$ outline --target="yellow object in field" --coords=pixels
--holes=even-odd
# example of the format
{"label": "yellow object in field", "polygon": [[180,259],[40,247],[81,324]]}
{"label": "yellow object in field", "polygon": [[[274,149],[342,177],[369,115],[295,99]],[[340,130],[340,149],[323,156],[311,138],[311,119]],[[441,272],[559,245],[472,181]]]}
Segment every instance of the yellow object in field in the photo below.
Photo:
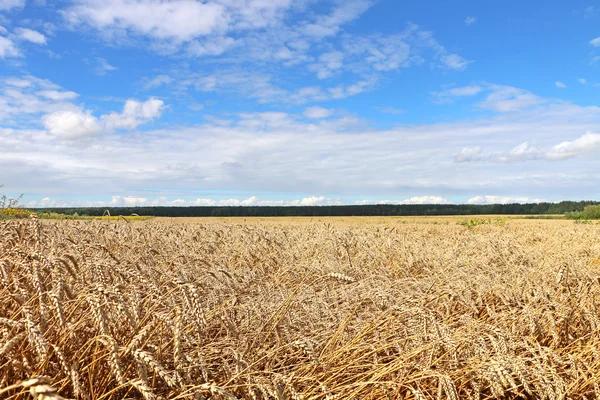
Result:
{"label": "yellow object in field", "polygon": [[12,217],[21,218],[26,218],[29,216],[30,212],[27,210],[23,208],[6,208],[0,210],[0,215],[8,216]]}

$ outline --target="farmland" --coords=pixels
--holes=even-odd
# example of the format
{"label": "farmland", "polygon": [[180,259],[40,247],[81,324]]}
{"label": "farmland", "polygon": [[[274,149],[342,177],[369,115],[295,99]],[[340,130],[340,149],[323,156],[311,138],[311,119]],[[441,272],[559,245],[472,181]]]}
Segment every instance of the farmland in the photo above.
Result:
{"label": "farmland", "polygon": [[529,220],[485,218],[468,225],[463,218],[373,218],[198,218],[134,220],[0,220],[0,398],[158,399],[278,399],[523,398],[592,398],[599,397],[600,347],[600,226],[564,220]]}

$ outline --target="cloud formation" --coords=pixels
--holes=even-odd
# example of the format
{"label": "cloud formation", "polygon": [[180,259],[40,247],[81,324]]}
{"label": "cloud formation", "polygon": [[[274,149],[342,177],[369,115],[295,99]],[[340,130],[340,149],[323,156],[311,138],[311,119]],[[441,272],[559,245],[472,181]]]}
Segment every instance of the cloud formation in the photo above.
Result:
{"label": "cloud formation", "polygon": [[[136,128],[142,124],[149,122],[156,118],[160,117],[165,107],[162,100],[151,98],[145,102],[129,99],[126,102],[121,113],[114,112],[103,115],[99,118],[93,116],[91,111],[75,108],[67,110],[58,111],[42,116],[41,120],[43,125],[48,131],[52,135],[58,138],[70,140],[94,137],[102,132],[111,131],[115,129],[126,129],[131,130]],[[62,98],[65,99],[63,94]]]}
{"label": "cloud formation", "polygon": [[214,2],[201,3],[194,0],[159,1],[153,0],[143,0],[134,2],[123,0],[112,0],[100,2],[92,0],[79,0],[69,8],[62,11],[68,22],[75,25],[86,24],[104,34],[117,35],[147,35],[159,40],[171,40],[177,42],[189,41],[197,37],[211,34],[217,31],[226,31],[229,25],[225,7],[221,4]]}
{"label": "cloud formation", "polygon": [[309,107],[305,109],[303,114],[308,118],[315,119],[320,119],[329,117],[333,114],[333,110],[321,107],[315,106],[313,107]]}
{"label": "cloud formation", "polygon": [[479,146],[463,148],[453,159],[457,162],[487,161],[494,162],[510,163],[544,159],[547,160],[564,160],[580,156],[600,150],[600,134],[588,132],[573,141],[565,141],[546,149],[532,145],[528,142],[524,142],[505,152],[497,152],[486,156],[482,155],[483,151]]}
{"label": "cloud formation", "polygon": [[484,91],[484,88],[480,85],[467,85],[469,86],[455,87],[449,88],[444,90],[431,93],[436,97],[438,101],[443,102],[447,102],[457,98],[474,96]]}
{"label": "cloud formation", "polygon": [[600,149],[600,134],[589,132],[573,141],[566,141],[554,146],[544,154],[548,159],[555,160],[561,160],[574,157]]}
{"label": "cloud formation", "polygon": [[[432,32],[425,30],[413,23],[408,23],[401,32],[393,34],[353,34],[343,31],[342,26],[357,17],[371,6],[373,2],[362,0],[332,3],[329,13],[312,15],[300,12],[306,4],[301,2],[293,5],[286,2],[274,2],[272,6],[279,4],[278,11],[270,16],[271,22],[259,25],[245,24],[243,29],[235,25],[243,23],[244,19],[228,18],[227,29],[189,40],[160,39],[148,28],[141,37],[151,42],[150,47],[156,51],[192,57],[218,57],[221,62],[221,68],[198,72],[189,66],[175,67],[170,71],[143,78],[142,86],[147,90],[159,87],[169,87],[178,94],[183,90],[210,91],[220,94],[233,92],[237,95],[256,99],[260,102],[281,102],[304,103],[346,98],[374,89],[384,76],[398,70],[421,66],[428,61],[437,68],[462,72],[471,62],[460,55],[449,51],[437,41]],[[310,86],[304,86],[280,79],[279,71],[283,68],[293,67],[309,80],[311,75],[317,78],[318,83]],[[126,30],[109,39],[125,45],[131,45],[130,32]],[[283,16],[298,18],[295,24],[281,23]],[[227,16],[230,11],[228,6],[223,9]],[[262,3],[248,0],[248,4]],[[114,27],[114,21],[110,20],[110,25]],[[216,2],[222,6],[226,2]]]}
{"label": "cloud formation", "polygon": [[450,204],[452,202],[443,197],[437,196],[416,196],[407,199],[399,200],[381,200],[377,201],[367,200],[360,200],[355,203],[359,205],[378,204],[400,205],[421,204]]}
{"label": "cloud formation", "polygon": [[454,160],[459,163],[464,162],[469,162],[476,161],[482,158],[480,156],[483,151],[479,146],[474,146],[472,147],[466,147],[462,149],[459,153],[455,155]]}
{"label": "cloud formation", "polygon": [[16,28],[15,31],[16,36],[26,41],[37,44],[41,45],[45,45],[47,42],[46,36],[37,31],[31,29],[25,28]]}
{"label": "cloud formation", "polygon": [[467,204],[503,204],[526,203],[540,203],[547,201],[543,199],[530,198],[526,197],[515,197],[497,196],[493,196],[488,195],[484,196],[476,196],[471,198],[467,200]]}
{"label": "cloud formation", "polygon": [[91,111],[80,111],[71,110],[67,111],[60,111],[42,116],[42,122],[45,128],[53,135],[60,138],[69,139],[76,139],[94,136],[101,132],[102,128],[98,120],[91,113]]}
{"label": "cloud formation", "polygon": [[71,102],[78,97],[77,93],[66,90],[50,81],[28,75],[20,77],[10,77],[0,78],[0,123],[4,126],[9,126],[13,125],[17,127],[30,126],[39,122],[39,115],[59,111],[74,110],[79,108]]}
{"label": "cloud formation", "polygon": [[556,87],[561,88],[567,88],[567,85],[560,81],[556,81],[555,84]]}
{"label": "cloud formation", "polygon": [[512,112],[542,104],[547,101],[547,100],[526,90],[514,87],[493,84],[489,86],[490,93],[487,96],[479,105],[482,108],[500,112]]}
{"label": "cloud formation", "polygon": [[262,199],[256,196],[251,196],[245,199],[231,198],[216,200],[209,198],[204,198],[186,199],[180,198],[174,199],[163,196],[156,198],[133,196],[127,196],[113,195],[109,201],[78,201],[72,202],[46,197],[40,200],[32,200],[27,202],[27,207],[37,207],[41,208],[48,207],[125,207],[148,206],[174,206],[178,207],[199,206],[308,206],[331,205],[341,205],[345,204],[338,199],[313,196],[295,200],[272,200]]}
{"label": "cloud formation", "polygon": [[2,0],[0,3],[0,11],[6,11],[17,8],[22,8],[25,6],[26,0]]}
{"label": "cloud formation", "polygon": [[131,99],[127,100],[123,108],[122,112],[118,113],[114,112],[103,116],[100,119],[108,129],[135,129],[141,124],[149,122],[156,118],[160,117],[165,108],[164,101],[154,98],[150,98],[149,100],[142,102]]}
{"label": "cloud formation", "polygon": [[93,73],[99,76],[104,76],[111,72],[117,70],[117,67],[112,65],[105,59],[101,57],[96,57],[91,60],[87,59],[83,60],[92,66]]}
{"label": "cloud formation", "polygon": [[[399,199],[388,202],[443,202],[448,197],[436,195],[399,197],[397,193],[453,193],[457,195],[489,191],[519,193],[537,199],[540,186],[551,188],[550,192],[569,187],[569,193],[586,190],[585,182],[574,185],[573,176],[582,177],[578,160],[599,150],[600,138],[592,131],[600,121],[600,109],[541,98],[534,108],[503,112],[473,120],[415,125],[402,125],[389,129],[377,129],[344,113],[328,115],[330,109],[304,109],[299,112],[244,112],[214,116],[197,125],[173,128],[148,127],[137,133],[142,124],[162,116],[165,106],[161,100],[151,98],[146,101],[128,100],[120,111],[95,113],[76,103],[78,95],[47,81],[28,76],[19,78],[5,78],[0,85],[1,119],[15,122],[13,128],[0,128],[0,139],[5,150],[0,165],[7,177],[6,185],[19,192],[44,194],[55,199],[58,193],[129,193],[122,197],[149,198],[137,188],[160,187],[178,199],[192,201],[185,192],[191,188],[200,191],[236,190],[262,198],[264,193],[312,193],[299,198],[331,199],[324,193],[337,193],[355,198]],[[586,157],[587,169],[593,169],[597,158]],[[561,162],[561,169],[546,167],[548,161]],[[584,132],[572,139],[564,132]],[[110,131],[124,129],[132,134],[117,134]],[[529,163],[514,169],[509,166],[524,161]],[[487,85],[485,91],[506,89]],[[477,161],[477,168],[466,168],[469,162]],[[485,152],[480,145],[491,135],[494,141],[485,141]],[[34,179],[15,179],[24,173]],[[230,199],[197,198],[216,201]],[[510,93],[522,93],[517,88]]]}
{"label": "cloud formation", "polygon": [[6,37],[0,36],[0,58],[20,57],[22,54],[15,43],[10,39]]}

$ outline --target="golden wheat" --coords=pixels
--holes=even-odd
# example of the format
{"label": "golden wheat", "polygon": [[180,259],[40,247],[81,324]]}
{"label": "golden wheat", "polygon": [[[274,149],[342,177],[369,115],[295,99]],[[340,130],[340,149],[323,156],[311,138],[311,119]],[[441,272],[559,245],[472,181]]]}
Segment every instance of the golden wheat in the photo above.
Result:
{"label": "golden wheat", "polygon": [[252,219],[41,221],[34,216],[29,220],[0,221],[0,397],[8,399],[124,399],[322,399],[597,398],[600,394],[600,319],[597,314],[600,289],[600,232],[592,225],[578,225],[563,221],[508,220],[505,224],[468,227],[455,224],[431,224],[429,219],[412,219],[410,224],[396,218],[350,219]]}

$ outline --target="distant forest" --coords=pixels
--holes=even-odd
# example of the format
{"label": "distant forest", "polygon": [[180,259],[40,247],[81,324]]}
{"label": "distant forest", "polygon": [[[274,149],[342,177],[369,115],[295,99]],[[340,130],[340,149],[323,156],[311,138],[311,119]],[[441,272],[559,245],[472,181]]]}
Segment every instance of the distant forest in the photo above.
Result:
{"label": "distant forest", "polygon": [[111,215],[129,215],[175,217],[245,217],[310,216],[314,217],[323,216],[426,216],[495,214],[506,215],[510,214],[525,215],[563,214],[568,212],[581,211],[587,206],[600,204],[596,201],[564,201],[559,203],[505,204],[479,205],[464,204],[424,205],[351,205],[329,206],[201,206],[177,207],[169,206],[105,207],[53,208],[39,208],[30,210],[39,212],[48,211],[70,215],[77,214],[81,216],[101,216],[108,210]]}

